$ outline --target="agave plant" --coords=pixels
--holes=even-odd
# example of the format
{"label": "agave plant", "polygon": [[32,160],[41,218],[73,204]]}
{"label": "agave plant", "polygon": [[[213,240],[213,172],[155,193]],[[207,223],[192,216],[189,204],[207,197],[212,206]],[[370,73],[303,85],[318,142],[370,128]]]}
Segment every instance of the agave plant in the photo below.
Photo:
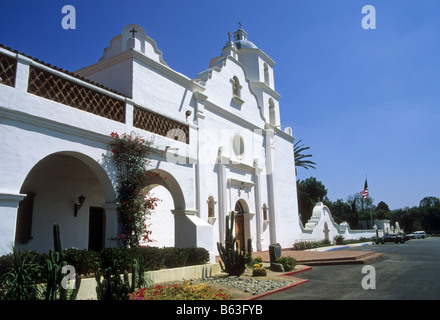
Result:
{"label": "agave plant", "polygon": [[17,248],[13,247],[10,256],[11,265],[8,272],[1,278],[0,300],[34,300],[39,298],[41,293],[36,281],[39,277],[41,269],[38,264],[34,261],[34,257],[30,251],[20,252]]}

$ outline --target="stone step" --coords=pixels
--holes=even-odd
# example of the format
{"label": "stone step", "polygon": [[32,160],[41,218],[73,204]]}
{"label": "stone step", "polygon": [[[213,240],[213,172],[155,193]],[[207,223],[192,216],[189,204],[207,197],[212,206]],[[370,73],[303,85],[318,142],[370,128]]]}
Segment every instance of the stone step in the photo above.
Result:
{"label": "stone step", "polygon": [[370,252],[363,255],[354,257],[349,257],[333,258],[312,260],[298,260],[297,262],[301,264],[312,266],[326,265],[330,265],[353,264],[367,264],[382,258],[384,257],[384,253]]}
{"label": "stone step", "polygon": [[[320,265],[343,264],[365,264],[383,258],[384,254],[368,250],[360,250],[356,251],[342,250],[336,247],[337,248],[324,251],[296,251],[286,248],[281,251],[281,256],[285,257],[288,256],[295,258],[298,264],[307,265]],[[261,251],[259,252],[253,252],[253,257],[261,256],[264,262],[270,262],[268,251]]]}

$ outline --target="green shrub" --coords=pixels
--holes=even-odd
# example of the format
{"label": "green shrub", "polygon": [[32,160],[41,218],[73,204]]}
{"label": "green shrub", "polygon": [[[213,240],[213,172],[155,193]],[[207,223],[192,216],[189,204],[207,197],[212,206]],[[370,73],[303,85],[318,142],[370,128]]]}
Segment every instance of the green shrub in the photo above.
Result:
{"label": "green shrub", "polygon": [[172,247],[164,247],[163,249],[165,261],[164,262],[166,267],[169,268],[173,268],[185,266],[188,260],[188,253],[185,249]]}
{"label": "green shrub", "polygon": [[140,264],[142,264],[146,271],[151,271],[158,270],[165,267],[165,260],[162,248],[154,247],[139,247],[135,249],[137,258]]}
{"label": "green shrub", "polygon": [[209,253],[206,249],[197,247],[189,247],[184,249],[187,251],[188,256],[187,265],[197,265],[204,264],[208,262],[209,262]]}
{"label": "green shrub", "polygon": [[281,257],[277,259],[276,262],[282,264],[285,271],[289,271],[294,270],[297,264],[296,260],[292,257]]}
{"label": "green shrub", "polygon": [[[95,263],[99,264],[101,271],[113,266],[113,261],[117,260],[122,273],[126,271],[130,273],[132,269],[133,261],[137,258],[142,270],[149,271],[158,270],[162,268],[171,268],[204,264],[209,261],[209,253],[206,249],[197,247],[180,248],[168,247],[136,247],[132,248],[118,247],[108,247],[99,252],[90,251],[86,249],[74,249],[72,248],[63,250],[63,259],[70,265],[74,266],[77,273],[85,275],[90,274],[95,272]],[[27,251],[26,253],[35,265],[42,267],[38,275],[38,282],[44,282],[47,277],[46,270],[46,262],[49,257],[47,253],[38,253],[34,251]],[[9,271],[13,263],[12,254],[0,256],[0,277]]]}
{"label": "green shrub", "polygon": [[334,238],[334,244],[337,245],[343,245],[344,243],[344,236],[340,235],[336,236]]}
{"label": "green shrub", "polygon": [[135,251],[131,249],[123,247],[109,247],[104,249],[100,253],[100,264],[101,270],[105,270],[105,269],[113,267],[114,260],[118,260],[119,269],[122,273],[125,272],[131,272],[131,269],[135,255],[133,254]]}
{"label": "green shrub", "polygon": [[317,248],[318,244],[317,242],[313,241],[298,241],[293,244],[293,250],[306,250],[310,249]]}
{"label": "green shrub", "polygon": [[74,266],[76,273],[85,275],[90,274],[95,272],[95,266],[96,262],[99,262],[100,257],[99,253],[94,251],[90,251],[86,249],[76,249],[71,248],[63,250],[63,254],[64,260],[70,265]]}

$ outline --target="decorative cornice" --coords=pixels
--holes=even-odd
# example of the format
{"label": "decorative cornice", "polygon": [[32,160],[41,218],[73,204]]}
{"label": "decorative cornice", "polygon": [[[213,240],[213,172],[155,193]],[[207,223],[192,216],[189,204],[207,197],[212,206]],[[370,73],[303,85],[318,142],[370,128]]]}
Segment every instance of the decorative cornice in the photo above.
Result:
{"label": "decorative cornice", "polygon": [[260,88],[264,90],[276,100],[278,101],[281,97],[279,93],[278,93],[264,82],[251,82],[252,87],[256,88]]}
{"label": "decorative cornice", "polygon": [[4,193],[0,193],[0,202],[9,202],[18,204],[18,203],[26,197],[26,194],[20,194]]}
{"label": "decorative cornice", "polygon": [[263,129],[258,126],[254,124],[223,108],[215,104],[208,100],[207,100],[204,105],[206,109],[209,109],[223,116],[228,119],[238,123],[243,126],[253,130],[254,129]]}
{"label": "decorative cornice", "polygon": [[250,181],[238,180],[239,179],[229,178],[227,180],[228,184],[236,186],[236,187],[250,189],[254,186],[254,183]]}

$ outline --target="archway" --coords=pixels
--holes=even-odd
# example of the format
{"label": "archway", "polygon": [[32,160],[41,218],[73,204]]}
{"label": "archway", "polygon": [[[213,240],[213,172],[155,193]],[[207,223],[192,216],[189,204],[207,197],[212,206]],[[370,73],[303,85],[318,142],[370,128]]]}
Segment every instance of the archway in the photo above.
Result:
{"label": "archway", "polygon": [[235,207],[235,233],[236,241],[238,245],[238,249],[240,250],[244,250],[245,248],[245,241],[244,220],[244,211],[240,201],[237,201]]}
{"label": "archway", "polygon": [[[95,250],[104,247],[106,232],[105,219],[103,205],[108,202],[114,202],[115,194],[112,184],[104,169],[94,160],[83,154],[75,152],[58,152],[47,156],[34,165],[23,182],[20,193],[28,195],[21,201],[18,210],[17,219],[16,238],[15,242],[17,247],[23,249],[31,249],[42,252],[53,248],[52,229],[53,223],[60,224],[63,247],[73,247],[81,249],[90,249],[90,239],[95,242],[91,245]],[[100,239],[89,235],[95,230],[103,230]],[[85,197],[83,205],[77,207],[80,195]],[[118,224],[115,218],[113,223]]]}
{"label": "archway", "polygon": [[142,193],[158,199],[157,206],[149,218],[147,223],[148,227],[146,228],[152,233],[149,237],[153,242],[144,242],[143,244],[161,247],[166,246],[176,246],[176,236],[175,238],[176,228],[175,217],[173,213],[177,210],[185,210],[185,202],[183,194],[178,182],[169,172],[159,169],[155,169],[148,172],[152,175],[149,181],[149,184],[142,189]]}
{"label": "archway", "polygon": [[274,102],[272,98],[269,98],[269,122],[272,126],[276,126],[276,119],[275,106]]}

